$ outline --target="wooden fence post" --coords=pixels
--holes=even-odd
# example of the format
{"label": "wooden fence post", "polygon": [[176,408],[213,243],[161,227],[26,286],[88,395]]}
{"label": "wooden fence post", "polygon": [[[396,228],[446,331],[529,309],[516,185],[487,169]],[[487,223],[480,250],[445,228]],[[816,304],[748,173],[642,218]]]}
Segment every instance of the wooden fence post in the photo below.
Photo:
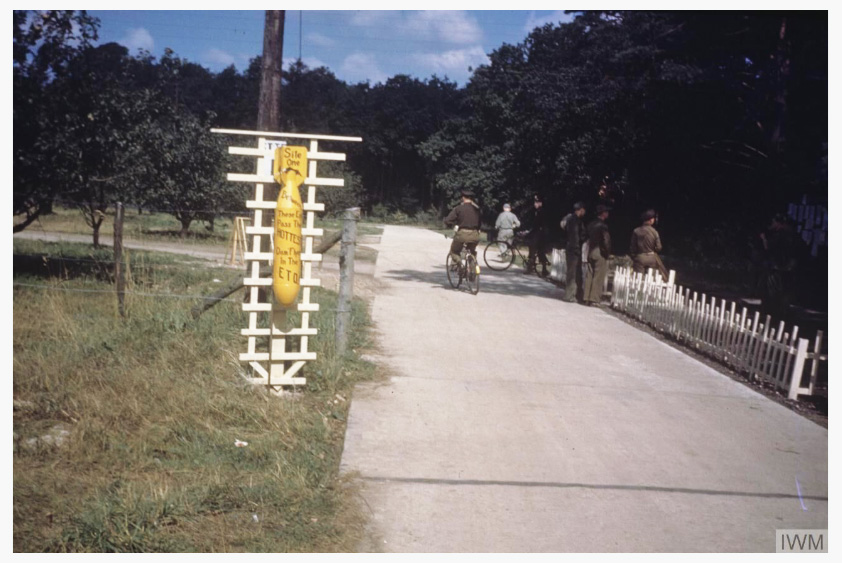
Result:
{"label": "wooden fence post", "polygon": [[343,218],[343,226],[339,258],[340,276],[335,327],[335,339],[336,357],[340,358],[345,355],[347,344],[347,331],[350,324],[351,302],[353,295],[355,246],[356,242],[356,224],[360,217],[360,208],[351,208],[345,210]]}
{"label": "wooden fence post", "polygon": [[118,301],[118,310],[121,317],[125,318],[125,307],[124,303],[125,285],[125,274],[122,262],[123,246],[122,238],[123,228],[124,208],[121,202],[117,202],[116,207],[113,241],[114,253],[115,273],[116,289]]}

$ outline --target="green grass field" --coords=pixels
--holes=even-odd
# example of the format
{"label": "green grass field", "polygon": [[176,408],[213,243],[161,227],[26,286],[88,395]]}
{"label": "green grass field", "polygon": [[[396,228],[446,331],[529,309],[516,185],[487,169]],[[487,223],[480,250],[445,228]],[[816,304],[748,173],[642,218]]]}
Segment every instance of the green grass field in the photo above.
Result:
{"label": "green grass field", "polygon": [[[236,358],[246,345],[239,332],[246,324],[238,292],[194,321],[188,313],[199,297],[233,281],[241,272],[212,268],[183,256],[133,252],[129,258],[133,273],[126,300],[128,318],[120,318],[111,283],[84,273],[50,278],[22,271],[14,273],[13,350],[14,433],[13,536],[14,552],[354,552],[362,539],[365,513],[352,486],[339,477],[338,469],[352,388],[355,382],[378,377],[373,366],[358,359],[358,351],[371,346],[365,303],[354,301],[349,348],[357,352],[338,360],[333,354],[334,293],[314,288],[314,299],[323,309],[311,317],[320,335],[310,340],[320,359],[307,367],[308,385],[291,398],[274,397],[244,380],[244,367]],[[15,240],[15,252],[107,262],[87,245],[59,245]],[[249,444],[236,448],[235,439]]]}

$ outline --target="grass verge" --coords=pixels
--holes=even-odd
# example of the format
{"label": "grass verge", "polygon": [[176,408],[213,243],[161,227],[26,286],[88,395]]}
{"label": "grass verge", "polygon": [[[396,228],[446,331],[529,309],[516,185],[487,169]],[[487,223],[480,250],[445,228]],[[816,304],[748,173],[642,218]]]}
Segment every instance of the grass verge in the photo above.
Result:
{"label": "grass verge", "polygon": [[[243,366],[235,359],[246,344],[238,332],[247,324],[238,300],[222,302],[194,322],[188,314],[197,297],[209,293],[242,273],[175,261],[171,256],[143,253],[144,266],[150,271],[143,284],[132,284],[127,297],[128,318],[120,319],[112,286],[91,276],[48,278],[16,271],[14,278],[13,383],[14,396],[13,511],[13,548],[17,552],[354,552],[362,536],[364,516],[352,486],[339,477],[338,469],[353,384],[374,377],[374,367],[353,354],[338,360],[333,352],[335,293],[313,289],[323,311],[310,316],[320,335],[310,341],[320,358],[307,369],[308,387],[293,400],[270,396],[243,380]],[[353,303],[350,349],[370,346],[365,303]],[[64,248],[65,256],[86,251]],[[236,448],[236,439],[249,444]]]}

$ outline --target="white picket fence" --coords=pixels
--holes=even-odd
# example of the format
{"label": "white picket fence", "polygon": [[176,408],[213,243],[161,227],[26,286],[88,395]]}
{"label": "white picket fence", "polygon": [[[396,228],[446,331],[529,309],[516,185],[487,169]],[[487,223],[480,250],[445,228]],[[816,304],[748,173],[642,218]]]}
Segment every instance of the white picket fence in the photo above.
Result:
{"label": "white picket fence", "polygon": [[827,361],[827,356],[821,354],[823,333],[818,331],[811,350],[809,340],[798,337],[798,326],[787,332],[784,322],[779,322],[775,328],[770,315],[761,320],[759,313],[750,314],[745,306],[739,312],[735,303],[706,296],[674,284],[675,272],[671,271],[669,280],[664,281],[660,275],[649,269],[646,274],[637,274],[629,267],[619,267],[614,272],[610,306],[642,321],[660,331],[752,378],[759,378],[785,391],[790,399],[813,394],[820,361]]}

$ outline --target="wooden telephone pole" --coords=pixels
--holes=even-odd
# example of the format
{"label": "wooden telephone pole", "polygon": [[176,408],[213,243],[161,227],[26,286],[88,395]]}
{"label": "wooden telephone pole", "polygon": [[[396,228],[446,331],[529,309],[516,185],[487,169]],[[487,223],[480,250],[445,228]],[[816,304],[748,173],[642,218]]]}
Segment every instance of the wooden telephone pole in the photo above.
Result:
{"label": "wooden telephone pole", "polygon": [[257,129],[261,131],[280,131],[280,105],[281,77],[283,61],[283,42],[285,15],[285,10],[267,10],[265,14],[264,35]]}

